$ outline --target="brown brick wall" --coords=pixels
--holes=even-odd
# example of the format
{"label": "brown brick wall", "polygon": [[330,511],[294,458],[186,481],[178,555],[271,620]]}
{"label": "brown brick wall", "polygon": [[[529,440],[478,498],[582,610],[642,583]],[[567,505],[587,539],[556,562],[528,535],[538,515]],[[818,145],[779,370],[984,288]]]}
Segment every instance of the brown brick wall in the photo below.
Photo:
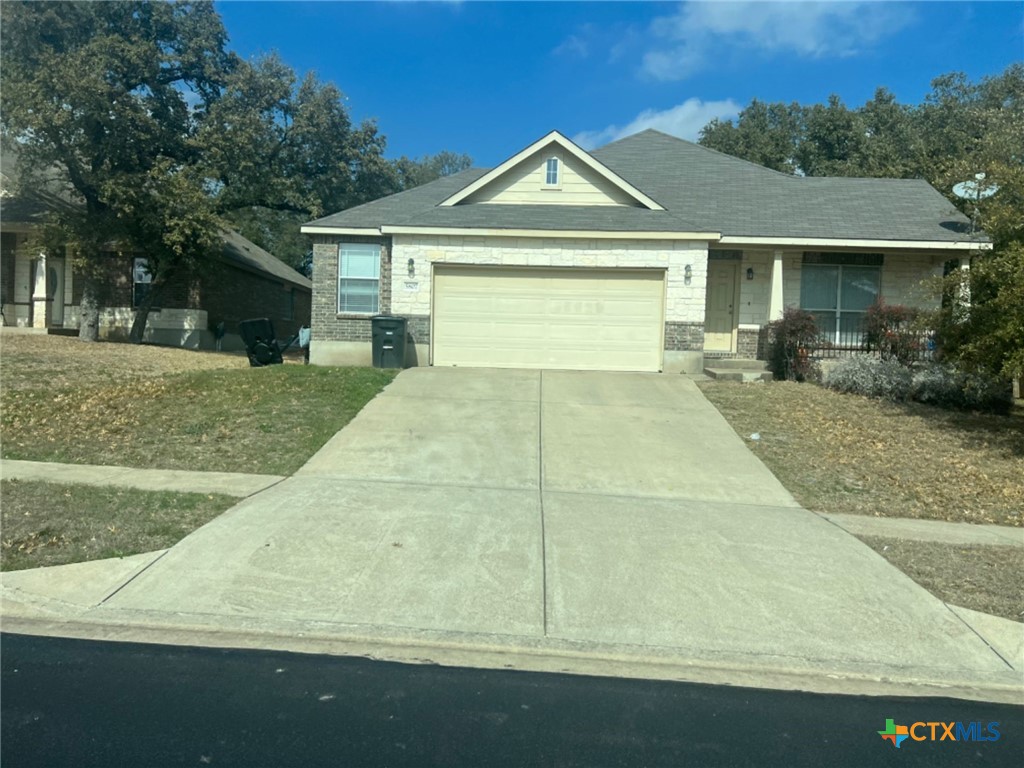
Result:
{"label": "brown brick wall", "polygon": [[[310,322],[311,310],[311,296],[307,289],[276,279],[264,277],[225,263],[216,273],[203,280],[201,289],[197,291],[199,306],[207,311],[209,323],[211,328],[224,321],[226,333],[236,333],[238,321],[254,318],[268,317],[272,320],[277,338],[289,336],[297,332],[300,326]],[[289,318],[290,292],[294,292],[294,310]],[[180,293],[176,293],[174,299],[179,302],[185,297]]]}
{"label": "brown brick wall", "polygon": [[313,273],[314,293],[312,307],[312,340],[368,342],[372,339],[369,316],[358,314],[339,314],[337,310],[338,246],[342,243],[369,243],[381,245],[380,312],[384,314],[390,313],[391,297],[391,239],[378,237],[334,236],[315,236],[313,247]]}
{"label": "brown brick wall", "polygon": [[749,329],[739,329],[737,332],[737,354],[738,358],[754,359],[758,358],[759,340],[760,334],[759,330]]}
{"label": "brown brick wall", "polygon": [[[311,295],[308,289],[222,263],[213,267],[201,278],[187,272],[178,272],[171,277],[154,308],[207,310],[210,330],[223,321],[227,333],[237,333],[237,321],[258,317],[268,317],[273,321],[277,337],[290,336],[310,320]],[[132,266],[136,254],[110,253],[102,267],[100,283],[100,304],[105,307],[131,307],[133,299]],[[83,288],[82,279],[75,278],[73,288],[73,303],[80,304]],[[294,291],[294,308],[291,318],[287,318],[290,291]]]}
{"label": "brown brick wall", "polygon": [[684,322],[665,322],[665,339],[664,346],[667,351],[698,351],[703,350],[704,338],[704,327],[702,323]]}
{"label": "brown brick wall", "polygon": [[407,319],[407,326],[408,342],[419,345],[429,345],[430,341],[430,316],[409,316]]}

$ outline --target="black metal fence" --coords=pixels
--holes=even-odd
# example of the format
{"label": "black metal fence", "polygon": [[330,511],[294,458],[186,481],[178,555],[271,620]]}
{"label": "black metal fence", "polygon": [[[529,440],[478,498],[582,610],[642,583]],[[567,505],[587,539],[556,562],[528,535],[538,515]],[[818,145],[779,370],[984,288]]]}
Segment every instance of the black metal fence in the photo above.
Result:
{"label": "black metal fence", "polygon": [[[890,352],[898,341],[894,338],[892,344],[870,345],[863,330],[859,328],[843,329],[840,333],[823,335],[819,343],[807,350],[812,356],[821,359],[835,359],[857,355],[871,355],[876,357],[891,356]],[[900,330],[899,335],[900,356],[910,362],[926,362],[934,360],[938,352],[935,333],[931,331],[912,332]]]}

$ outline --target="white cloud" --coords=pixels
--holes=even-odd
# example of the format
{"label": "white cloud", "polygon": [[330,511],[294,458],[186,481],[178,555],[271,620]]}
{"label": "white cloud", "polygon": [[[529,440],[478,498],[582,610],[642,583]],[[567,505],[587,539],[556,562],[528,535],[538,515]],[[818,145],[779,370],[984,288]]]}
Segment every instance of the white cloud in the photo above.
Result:
{"label": "white cloud", "polygon": [[646,31],[634,25],[617,24],[604,28],[592,23],[585,23],[578,28],[551,51],[552,55],[573,57],[581,59],[593,58],[597,60],[606,59],[610,64],[622,58],[628,53],[641,48],[648,35]]}
{"label": "white cloud", "polygon": [[588,150],[647,129],[655,129],[674,136],[692,141],[698,138],[700,130],[713,118],[727,119],[736,117],[741,109],[740,105],[731,99],[705,102],[695,98],[691,98],[680,104],[665,110],[644,110],[625,126],[612,125],[600,130],[582,132],[572,137],[575,143]]}
{"label": "white cloud", "polygon": [[810,58],[852,56],[895,33],[913,20],[913,12],[903,5],[875,2],[690,2],[680,5],[674,14],[657,18],[651,23],[651,36],[656,42],[643,57],[642,72],[656,80],[677,80],[687,78],[713,64],[716,57],[752,50],[773,54],[787,52]]}
{"label": "white cloud", "polygon": [[583,36],[574,34],[567,38],[552,51],[556,55],[568,55],[582,58],[586,58],[589,54],[589,45],[587,41]]}

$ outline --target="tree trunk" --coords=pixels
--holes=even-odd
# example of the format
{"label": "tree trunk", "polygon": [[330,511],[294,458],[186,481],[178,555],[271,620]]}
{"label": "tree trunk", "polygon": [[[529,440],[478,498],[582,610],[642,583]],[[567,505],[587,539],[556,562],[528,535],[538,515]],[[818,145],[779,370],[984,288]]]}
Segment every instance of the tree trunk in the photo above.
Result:
{"label": "tree trunk", "polygon": [[150,290],[137,308],[134,320],[128,338],[129,343],[138,344],[142,343],[150,311],[154,305],[159,294],[162,293],[163,280],[154,279],[150,286]]}
{"label": "tree trunk", "polygon": [[99,283],[95,276],[87,274],[83,276],[83,292],[80,307],[80,313],[79,340],[98,342],[99,316]]}

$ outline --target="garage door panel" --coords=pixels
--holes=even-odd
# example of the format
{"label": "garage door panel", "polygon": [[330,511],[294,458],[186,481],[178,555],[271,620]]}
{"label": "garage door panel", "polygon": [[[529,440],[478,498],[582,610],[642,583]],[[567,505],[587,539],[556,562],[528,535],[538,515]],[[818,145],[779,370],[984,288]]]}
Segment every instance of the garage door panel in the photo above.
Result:
{"label": "garage door panel", "polygon": [[662,347],[664,272],[660,270],[611,270],[445,266],[435,268],[433,314],[433,361],[435,365],[659,371]]}

